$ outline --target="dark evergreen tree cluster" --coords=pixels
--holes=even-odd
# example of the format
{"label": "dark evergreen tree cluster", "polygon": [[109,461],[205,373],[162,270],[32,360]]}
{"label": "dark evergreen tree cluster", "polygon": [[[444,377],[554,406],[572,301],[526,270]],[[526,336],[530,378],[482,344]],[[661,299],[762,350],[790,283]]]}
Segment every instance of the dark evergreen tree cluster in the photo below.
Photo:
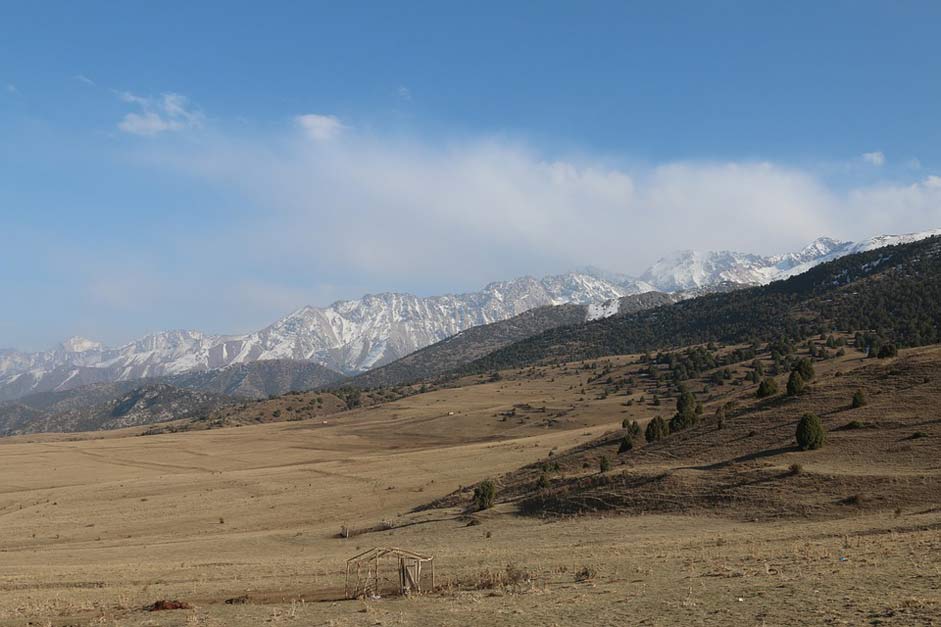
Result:
{"label": "dark evergreen tree cluster", "polygon": [[697,423],[702,411],[702,404],[697,401],[694,394],[691,391],[683,389],[677,401],[677,411],[673,418],[669,421],[669,432],[674,433],[692,427]]}
{"label": "dark evergreen tree cluster", "polygon": [[677,383],[691,379],[700,377],[707,371],[753,359],[757,351],[756,347],[736,349],[720,356],[713,344],[712,348],[699,346],[680,351],[658,353],[655,359],[655,363],[667,366],[673,379]]}
{"label": "dark evergreen tree cluster", "polygon": [[645,432],[645,438],[648,443],[656,442],[666,437],[670,434],[670,430],[666,421],[661,416],[657,416],[648,423]]}
{"label": "dark evergreen tree cluster", "polygon": [[766,398],[778,394],[778,386],[776,380],[772,378],[765,378],[760,383],[756,392],[757,398]]}

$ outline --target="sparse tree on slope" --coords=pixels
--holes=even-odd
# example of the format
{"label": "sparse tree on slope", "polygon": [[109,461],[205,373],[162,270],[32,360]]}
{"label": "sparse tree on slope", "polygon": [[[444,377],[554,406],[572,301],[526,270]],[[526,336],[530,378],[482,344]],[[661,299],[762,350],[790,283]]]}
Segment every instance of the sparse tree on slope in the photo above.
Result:
{"label": "sparse tree on slope", "polygon": [[798,446],[803,450],[812,450],[817,449],[823,446],[825,439],[825,431],[819,417],[813,414],[808,413],[803,415],[798,424],[795,435]]}
{"label": "sparse tree on slope", "polygon": [[648,423],[645,432],[645,438],[648,443],[650,443],[658,441],[669,435],[669,427],[662,417],[657,416]]}
{"label": "sparse tree on slope", "polygon": [[765,398],[776,395],[778,392],[778,388],[776,380],[772,378],[764,378],[758,386],[757,395],[758,398]]}
{"label": "sparse tree on slope", "polygon": [[804,390],[805,386],[803,377],[798,370],[793,370],[790,375],[787,384],[787,396],[795,396],[801,394]]}

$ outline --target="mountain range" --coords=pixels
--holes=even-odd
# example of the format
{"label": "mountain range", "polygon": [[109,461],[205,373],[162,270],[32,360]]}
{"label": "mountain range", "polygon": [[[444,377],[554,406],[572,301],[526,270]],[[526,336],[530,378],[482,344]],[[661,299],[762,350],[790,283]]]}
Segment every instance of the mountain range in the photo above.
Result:
{"label": "mountain range", "polygon": [[[508,320],[541,307],[569,304],[581,306],[562,315],[538,316],[535,333],[556,324],[604,318],[619,313],[623,297],[655,291],[674,295],[675,300],[708,292],[764,284],[799,274],[817,265],[846,255],[941,234],[938,230],[902,235],[884,235],[853,243],[821,237],[797,252],[771,256],[724,251],[678,251],[659,260],[639,276],[620,275],[593,268],[538,279],[529,277],[489,284],[479,292],[421,298],[410,294],[384,293],[335,303],[327,307],[303,307],[259,331],[240,335],[214,335],[188,330],[158,332],[114,349],[84,338],[71,338],[51,350],[33,353],[0,349],[0,402],[40,392],[62,391],[90,384],[227,371],[248,364],[277,360],[310,362],[343,375],[356,375],[378,368],[467,330]],[[212,375],[216,383],[193,387],[221,392],[231,377]],[[507,333],[501,342],[517,341],[523,331],[519,329]],[[319,371],[315,376],[327,383],[341,377]],[[265,392],[265,383],[251,384],[251,396]]]}
{"label": "mountain range", "polygon": [[550,363],[595,359],[599,357],[668,350],[711,343],[754,345],[770,342],[793,342],[840,333],[854,334],[854,345],[872,356],[892,356],[895,346],[918,346],[941,342],[941,236],[862,251],[837,258],[779,282],[683,300],[669,306],[640,309],[632,313],[602,318],[588,322],[549,329],[489,353],[452,371],[451,375],[478,374]]}

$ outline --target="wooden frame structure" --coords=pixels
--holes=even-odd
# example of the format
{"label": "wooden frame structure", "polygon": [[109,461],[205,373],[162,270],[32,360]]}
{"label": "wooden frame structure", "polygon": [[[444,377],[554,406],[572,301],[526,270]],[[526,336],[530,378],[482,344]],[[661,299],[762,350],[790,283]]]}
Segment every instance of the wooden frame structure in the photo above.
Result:
{"label": "wooden frame structure", "polygon": [[381,564],[383,559],[390,558],[397,560],[398,581],[395,589],[399,594],[407,595],[413,592],[422,592],[422,564],[430,564],[431,590],[435,588],[435,578],[434,557],[421,554],[395,547],[375,547],[347,559],[345,594],[350,599],[382,595],[384,581],[381,574]]}

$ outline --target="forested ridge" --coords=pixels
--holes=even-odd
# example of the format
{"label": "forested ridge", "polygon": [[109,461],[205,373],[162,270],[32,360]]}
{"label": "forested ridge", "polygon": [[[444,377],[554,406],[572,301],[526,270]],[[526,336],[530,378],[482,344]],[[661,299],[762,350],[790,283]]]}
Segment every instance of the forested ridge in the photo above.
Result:
{"label": "forested ridge", "polygon": [[705,296],[644,311],[550,330],[492,353],[459,370],[467,374],[522,366],[547,361],[568,361],[694,345],[712,341],[726,343],[769,341],[785,338],[797,340],[831,330],[872,332],[873,337],[902,346],[916,346],[941,341],[941,237],[850,255],[815,267],[800,275],[764,286]]}

